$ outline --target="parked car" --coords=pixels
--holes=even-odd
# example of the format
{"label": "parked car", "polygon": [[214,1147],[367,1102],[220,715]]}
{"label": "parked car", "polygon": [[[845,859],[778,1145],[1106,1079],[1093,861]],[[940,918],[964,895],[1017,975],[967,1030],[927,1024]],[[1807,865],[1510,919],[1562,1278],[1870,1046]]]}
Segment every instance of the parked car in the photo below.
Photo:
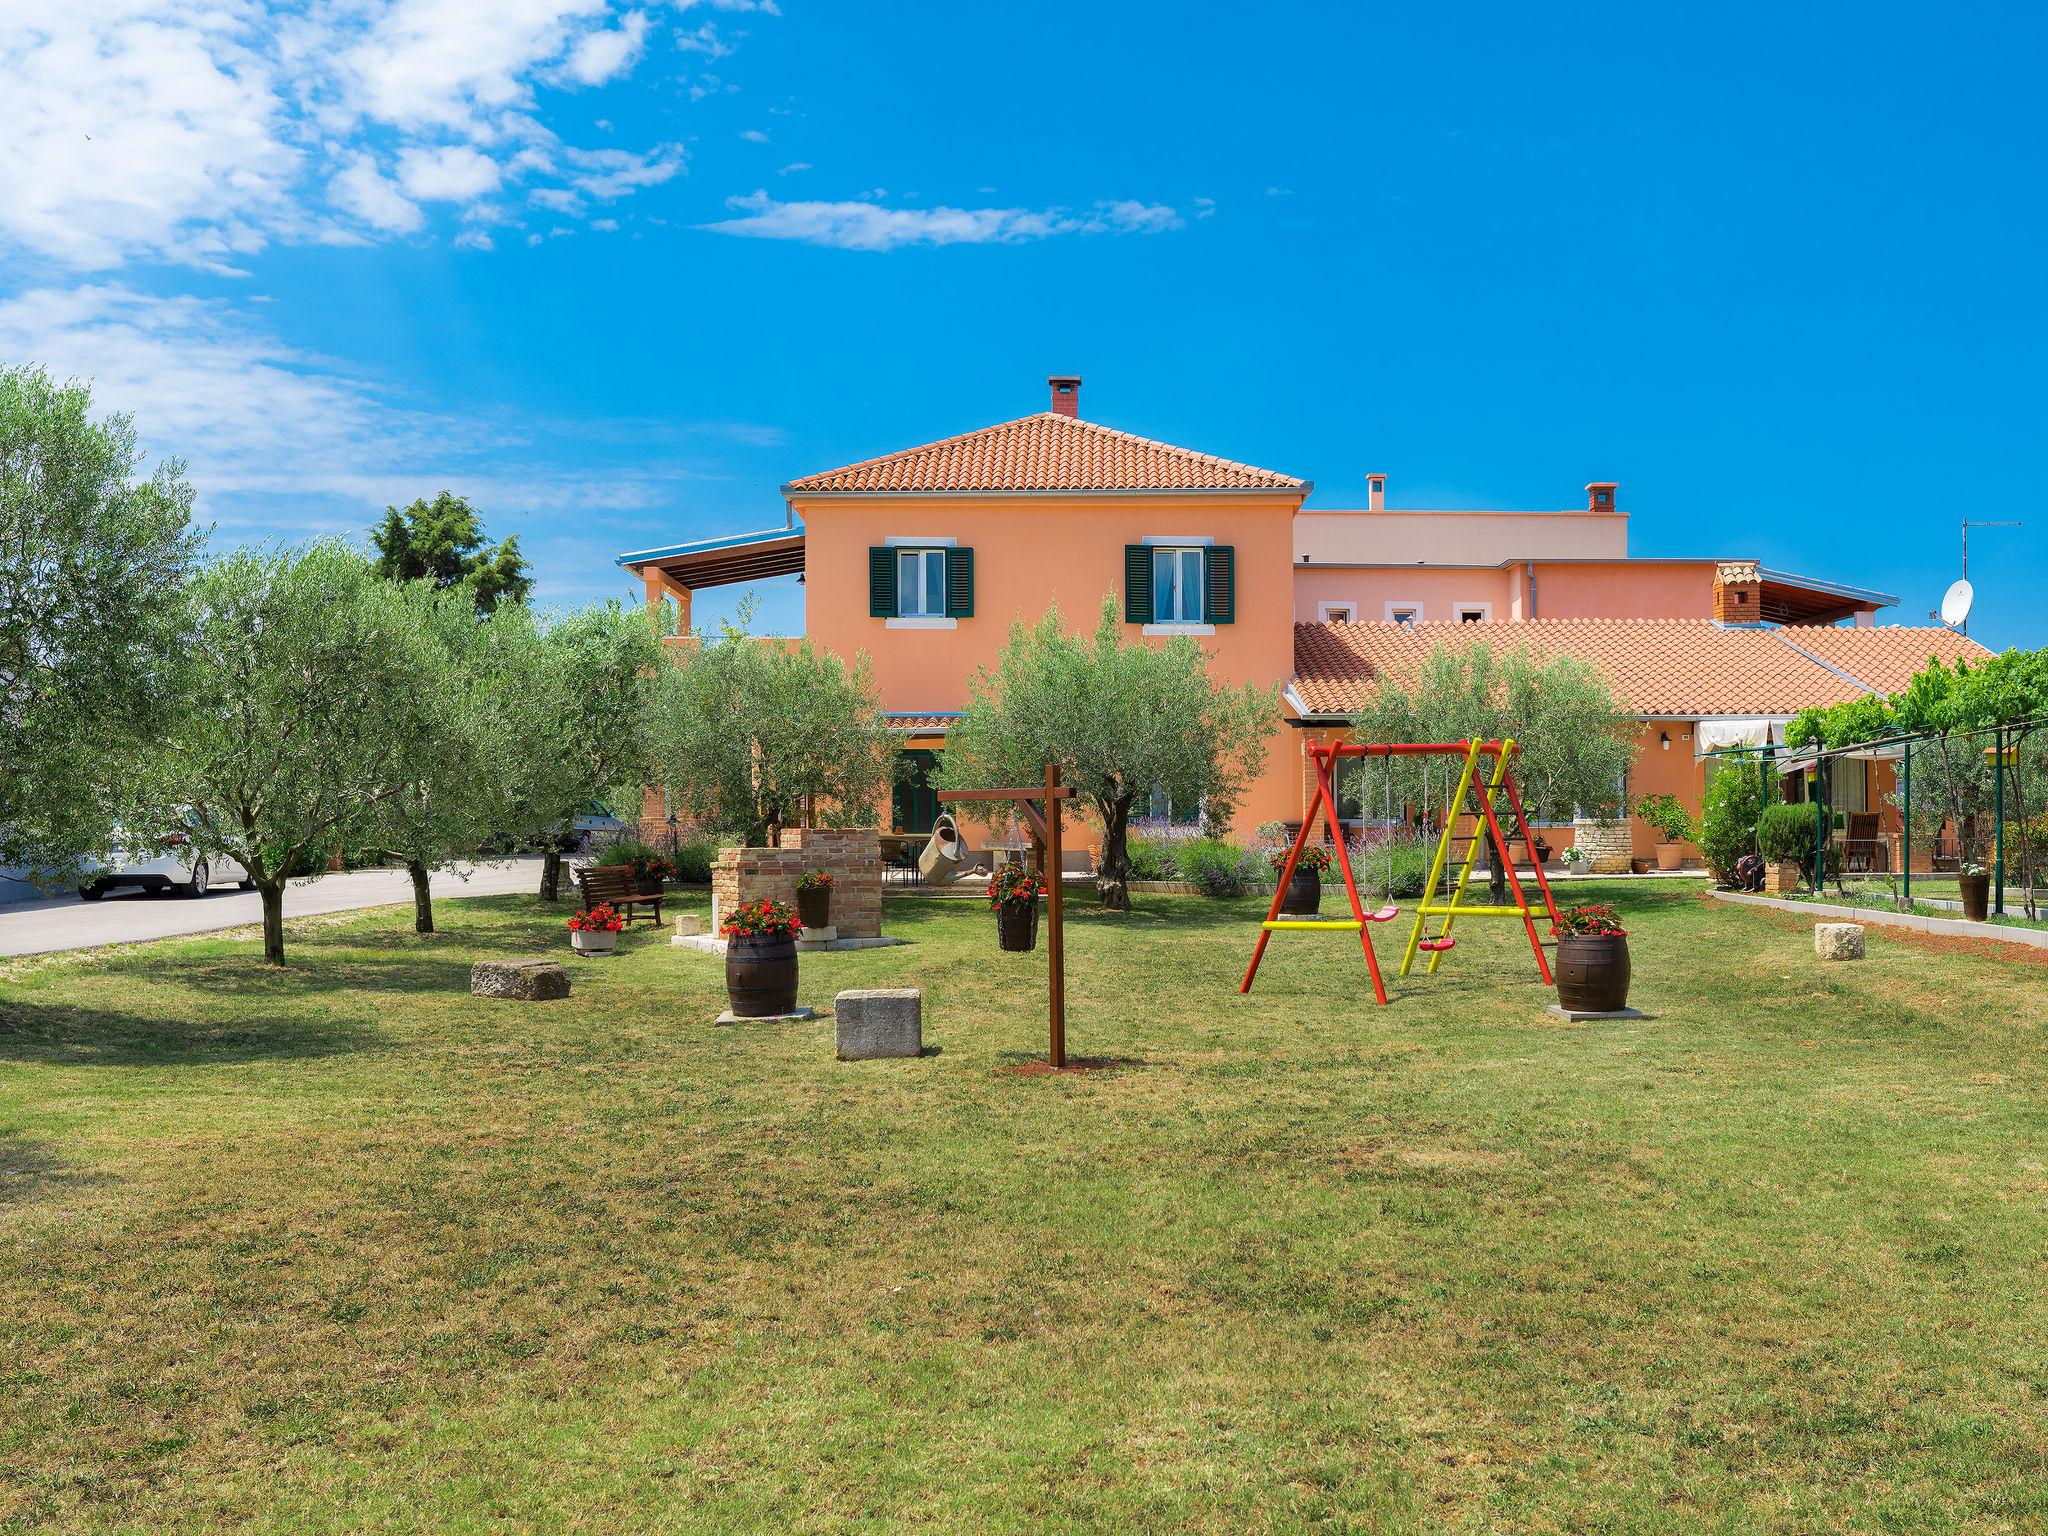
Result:
{"label": "parked car", "polygon": [[202,897],[216,884],[238,883],[245,891],[255,886],[246,869],[231,857],[203,855],[193,847],[186,832],[170,832],[157,849],[128,849],[119,842],[120,832],[117,828],[116,843],[108,861],[88,864],[85,880],[78,888],[81,898],[97,902],[110,890],[126,887],[138,887],[154,893],[173,889],[188,897]]}

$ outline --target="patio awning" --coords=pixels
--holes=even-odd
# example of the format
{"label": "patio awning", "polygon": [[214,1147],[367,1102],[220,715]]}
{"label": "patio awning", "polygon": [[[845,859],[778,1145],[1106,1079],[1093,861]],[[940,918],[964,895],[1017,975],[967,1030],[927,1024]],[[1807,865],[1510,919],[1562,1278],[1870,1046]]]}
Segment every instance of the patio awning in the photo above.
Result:
{"label": "patio awning", "polygon": [[615,563],[638,575],[649,569],[661,571],[674,586],[690,590],[748,583],[775,577],[805,573],[805,530],[799,526],[736,535],[624,554]]}
{"label": "patio awning", "polygon": [[1742,748],[1783,747],[1788,716],[1725,716],[1700,719],[1693,732],[1695,757],[1699,757],[1711,752]]}

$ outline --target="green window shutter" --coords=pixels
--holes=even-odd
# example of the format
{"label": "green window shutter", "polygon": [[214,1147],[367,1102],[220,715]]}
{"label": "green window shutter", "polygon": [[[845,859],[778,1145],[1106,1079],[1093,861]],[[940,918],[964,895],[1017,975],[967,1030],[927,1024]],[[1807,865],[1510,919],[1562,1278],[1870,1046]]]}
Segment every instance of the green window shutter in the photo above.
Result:
{"label": "green window shutter", "polygon": [[898,616],[898,603],[895,549],[886,547],[870,547],[870,612],[873,617],[892,618]]}
{"label": "green window shutter", "polygon": [[1151,550],[1145,545],[1126,545],[1125,550],[1126,578],[1126,623],[1147,624],[1153,622],[1154,613]]}
{"label": "green window shutter", "polygon": [[973,551],[971,547],[956,547],[945,550],[946,601],[945,606],[946,616],[953,618],[972,617],[974,610],[973,597]]}
{"label": "green window shutter", "polygon": [[1229,624],[1234,622],[1234,546],[1218,545],[1209,548],[1205,562],[1205,619],[1211,624]]}

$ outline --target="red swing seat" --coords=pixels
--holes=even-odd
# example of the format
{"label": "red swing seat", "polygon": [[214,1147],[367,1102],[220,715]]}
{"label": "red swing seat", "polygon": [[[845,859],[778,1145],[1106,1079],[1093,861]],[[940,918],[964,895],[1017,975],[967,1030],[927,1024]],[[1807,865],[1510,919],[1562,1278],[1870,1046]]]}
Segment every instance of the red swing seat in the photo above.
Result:
{"label": "red swing seat", "polygon": [[1399,910],[1393,903],[1387,903],[1376,911],[1365,913],[1365,922],[1385,922],[1394,920],[1399,914]]}
{"label": "red swing seat", "polygon": [[1454,948],[1456,942],[1455,937],[1446,935],[1422,940],[1417,945],[1418,950],[1426,952],[1448,951]]}

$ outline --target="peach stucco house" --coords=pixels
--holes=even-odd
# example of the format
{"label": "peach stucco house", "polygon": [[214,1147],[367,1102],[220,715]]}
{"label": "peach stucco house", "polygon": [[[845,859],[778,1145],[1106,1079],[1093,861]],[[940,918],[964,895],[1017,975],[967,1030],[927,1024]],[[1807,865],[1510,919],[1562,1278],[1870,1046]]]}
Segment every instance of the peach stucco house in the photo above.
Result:
{"label": "peach stucco house", "polygon": [[1307,743],[1342,726],[1376,676],[1410,671],[1439,639],[1577,653],[1602,668],[1641,720],[1642,744],[1630,794],[1669,791],[1698,807],[1704,744],[1760,739],[1801,707],[1898,687],[1932,653],[1950,658],[1982,649],[1946,630],[1876,626],[1889,595],[1775,571],[1743,557],[1632,558],[1614,483],[1589,484],[1585,508],[1552,512],[1420,511],[1386,507],[1384,475],[1369,478],[1369,506],[1355,510],[1307,508],[1312,482],[1120,432],[1079,416],[1079,378],[1052,377],[1049,410],[787,483],[784,527],[621,555],[618,564],[642,577],[650,604],[672,603],[684,629],[695,590],[798,573],[805,579],[808,637],[845,657],[865,651],[914,773],[888,809],[893,831],[925,831],[936,806],[914,777],[940,753],[975,669],[994,661],[1014,619],[1034,619],[1055,601],[1075,628],[1090,626],[1106,593],[1138,636],[1197,635],[1221,678],[1284,688],[1266,770],[1239,808],[1239,830],[1303,813]]}

